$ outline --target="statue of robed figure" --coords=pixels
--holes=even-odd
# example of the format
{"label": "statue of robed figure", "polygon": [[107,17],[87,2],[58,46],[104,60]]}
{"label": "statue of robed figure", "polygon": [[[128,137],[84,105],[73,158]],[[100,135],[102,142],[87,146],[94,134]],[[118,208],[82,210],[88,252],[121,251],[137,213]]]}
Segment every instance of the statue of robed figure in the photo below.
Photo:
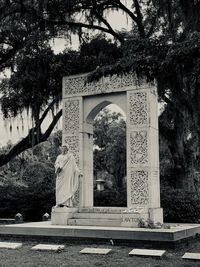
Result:
{"label": "statue of robed figure", "polygon": [[79,178],[80,172],[75,160],[73,154],[69,152],[69,147],[68,145],[64,145],[61,149],[62,149],[62,153],[58,156],[55,163],[56,183],[56,207],[63,207],[61,206],[73,207],[74,205],[74,197],[79,185]]}

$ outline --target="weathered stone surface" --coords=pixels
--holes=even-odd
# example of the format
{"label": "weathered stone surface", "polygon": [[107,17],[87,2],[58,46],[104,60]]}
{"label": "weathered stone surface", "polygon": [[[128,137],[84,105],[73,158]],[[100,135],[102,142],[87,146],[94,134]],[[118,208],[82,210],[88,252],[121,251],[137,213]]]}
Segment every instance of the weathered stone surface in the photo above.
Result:
{"label": "weathered stone surface", "polygon": [[85,248],[79,252],[82,254],[99,254],[104,255],[108,254],[111,250],[111,249],[94,248]]}
{"label": "weathered stone surface", "polygon": [[82,219],[68,219],[68,225],[90,226],[96,226],[113,227],[117,227],[121,226],[121,220],[119,219],[101,219],[89,218],[86,218]]}
{"label": "weathered stone surface", "polygon": [[77,208],[60,207],[54,208],[56,207],[52,208],[51,219],[52,226],[53,225],[68,225],[68,220],[73,217],[74,214],[77,210]]}
{"label": "weathered stone surface", "polygon": [[16,249],[22,247],[22,243],[18,243],[8,242],[0,242],[0,248],[12,249]]}
{"label": "weathered stone surface", "polygon": [[164,250],[157,250],[141,249],[133,249],[129,254],[129,256],[146,256],[155,257],[159,257],[163,256],[166,251]]}

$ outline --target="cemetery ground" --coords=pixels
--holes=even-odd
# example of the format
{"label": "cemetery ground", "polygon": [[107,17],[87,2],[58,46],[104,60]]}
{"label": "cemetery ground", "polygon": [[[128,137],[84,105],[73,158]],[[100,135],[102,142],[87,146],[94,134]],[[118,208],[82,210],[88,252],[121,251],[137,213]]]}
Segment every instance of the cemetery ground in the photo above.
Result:
{"label": "cemetery ground", "polygon": [[[189,252],[200,253],[200,239],[198,238],[191,241],[186,244],[182,244],[179,248],[173,249],[166,249],[166,254],[162,258],[140,257],[135,256],[131,257],[128,255],[131,250],[137,246],[123,246],[117,245],[111,246],[110,244],[88,243],[84,242],[80,243],[67,241],[68,242],[56,242],[28,241],[22,241],[23,244],[21,248],[15,249],[0,249],[0,267],[8,267],[12,266],[23,267],[36,267],[45,266],[52,267],[59,266],[59,267],[66,266],[79,266],[83,267],[90,266],[101,266],[114,267],[119,266],[154,267],[187,267],[200,266],[200,261],[189,261],[182,259],[183,253]],[[48,244],[61,244],[65,245],[64,250],[58,252],[48,251],[34,251],[30,249],[39,243]],[[80,251],[86,247],[107,248],[112,250],[109,254],[105,255],[80,254]],[[22,242],[14,239],[9,242]],[[151,245],[145,249],[153,249]],[[0,240],[1,242],[6,240]]]}

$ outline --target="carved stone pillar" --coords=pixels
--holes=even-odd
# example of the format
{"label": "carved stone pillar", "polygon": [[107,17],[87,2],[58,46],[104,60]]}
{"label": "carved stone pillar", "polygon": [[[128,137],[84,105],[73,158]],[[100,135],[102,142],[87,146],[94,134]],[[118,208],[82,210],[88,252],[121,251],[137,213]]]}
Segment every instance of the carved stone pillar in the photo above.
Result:
{"label": "carved stone pillar", "polygon": [[93,124],[85,123],[83,125],[82,131],[82,135],[83,143],[82,141],[83,147],[82,145],[83,161],[83,169],[82,188],[82,200],[79,206],[84,207],[93,207]]}
{"label": "carved stone pillar", "polygon": [[127,106],[128,104],[127,113],[127,196],[128,208],[141,208],[148,213],[151,220],[162,222],[163,220],[162,210],[160,207],[160,193],[159,170],[159,154],[158,131],[157,97],[155,89],[143,88],[127,92]]}
{"label": "carved stone pillar", "polygon": [[[75,156],[76,162],[79,167],[81,172],[82,172],[83,168],[83,163],[82,156],[83,158],[82,143],[82,132],[81,134],[82,126],[82,97],[70,97],[72,98],[67,98],[63,99],[63,126],[62,143],[64,144],[68,143],[70,152]],[[75,206],[79,206],[82,198],[81,195],[81,186],[82,188],[81,182],[83,181],[80,181],[79,186],[79,188],[75,196],[75,202],[76,200]]]}

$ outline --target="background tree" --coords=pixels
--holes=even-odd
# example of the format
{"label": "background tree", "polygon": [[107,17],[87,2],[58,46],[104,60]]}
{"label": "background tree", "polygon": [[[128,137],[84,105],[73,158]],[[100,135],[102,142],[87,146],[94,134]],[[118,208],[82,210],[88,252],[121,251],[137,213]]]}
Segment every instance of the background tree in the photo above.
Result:
{"label": "background tree", "polygon": [[[104,36],[97,36],[89,42],[84,43],[81,47],[79,51],[65,51],[57,55],[55,55],[48,43],[35,43],[32,47],[24,48],[22,53],[15,57],[15,69],[10,78],[3,81],[0,85],[0,90],[2,94],[1,102],[4,115],[5,118],[18,116],[22,114],[24,110],[31,111],[31,114],[33,122],[33,128],[29,131],[28,135],[15,145],[8,151],[0,155],[0,164],[1,166],[20,153],[25,150],[47,140],[62,114],[62,110],[58,108],[61,100],[62,84],[62,77],[66,75],[71,75],[83,72],[88,72],[95,68],[105,63],[110,64],[114,63],[121,55],[121,50],[117,46],[109,40],[105,40]],[[42,133],[42,124],[50,112],[52,113],[52,121],[46,131]]]}
{"label": "background tree", "polygon": [[119,191],[123,188],[123,184],[125,180],[126,172],[126,125],[125,121],[120,113],[112,112],[105,108],[96,118],[94,122],[94,147],[96,147],[94,150],[94,169],[95,173],[102,171],[106,172],[111,175],[112,174],[114,187]]}
{"label": "background tree", "polygon": [[[13,34],[15,42],[18,38],[17,34],[20,30],[25,28],[25,33],[23,46],[30,43],[30,38],[34,32],[34,28],[43,33],[41,36],[55,37],[63,34],[67,37],[72,33],[77,33],[81,39],[83,39],[85,30],[98,30],[114,37],[121,46],[123,53],[123,58],[111,66],[99,68],[92,77],[97,79],[103,75],[111,75],[115,73],[119,74],[130,71],[135,72],[137,76],[140,80],[145,78],[147,82],[152,82],[156,80],[158,87],[160,97],[166,104],[166,109],[171,117],[171,128],[160,122],[160,132],[165,139],[171,154],[174,175],[176,178],[176,186],[181,187],[189,188],[194,176],[194,167],[199,151],[195,148],[199,147],[199,92],[199,44],[200,2],[195,0],[190,1],[184,0],[177,1],[173,0],[166,0],[162,1],[156,0],[135,0],[131,1],[131,7],[126,6],[126,1],[114,0],[78,0],[74,2],[70,0],[57,2],[56,0],[46,1],[31,1],[26,0],[22,1],[7,1],[2,1],[0,8],[4,11],[1,16],[3,22],[1,26],[2,30],[8,19],[8,32]],[[113,10],[124,12],[132,25],[132,30],[128,33],[125,32],[121,33],[114,29],[109,22],[106,15]],[[15,43],[10,42],[9,49],[3,45],[2,51],[6,54],[12,52],[7,62],[22,48],[15,47]],[[19,31],[12,32],[13,26],[17,24]],[[23,26],[27,20],[28,22],[29,31]],[[7,40],[4,32],[2,44]],[[8,2],[7,9],[4,8],[7,2]],[[172,114],[169,110],[173,110]]]}

